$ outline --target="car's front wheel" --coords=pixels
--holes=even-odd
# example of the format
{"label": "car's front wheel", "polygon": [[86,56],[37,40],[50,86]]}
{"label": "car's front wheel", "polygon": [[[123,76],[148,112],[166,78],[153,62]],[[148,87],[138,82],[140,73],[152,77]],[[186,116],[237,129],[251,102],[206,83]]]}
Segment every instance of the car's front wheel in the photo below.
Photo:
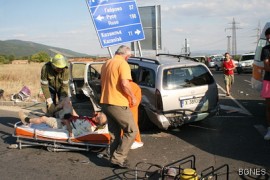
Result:
{"label": "car's front wheel", "polygon": [[240,68],[237,68],[237,73],[240,74],[244,71]]}

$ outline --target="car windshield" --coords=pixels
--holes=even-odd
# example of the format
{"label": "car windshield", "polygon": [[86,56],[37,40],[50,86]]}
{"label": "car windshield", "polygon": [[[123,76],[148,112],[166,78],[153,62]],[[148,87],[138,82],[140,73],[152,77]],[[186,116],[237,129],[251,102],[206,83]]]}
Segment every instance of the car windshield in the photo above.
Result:
{"label": "car windshield", "polygon": [[256,55],[243,55],[240,61],[253,60],[254,60],[254,56]]}
{"label": "car windshield", "polygon": [[163,77],[163,88],[166,89],[171,89],[169,90],[175,89],[186,88],[196,86],[212,84],[214,80],[212,76],[206,68],[202,66],[194,66],[190,67],[174,68],[164,70]]}

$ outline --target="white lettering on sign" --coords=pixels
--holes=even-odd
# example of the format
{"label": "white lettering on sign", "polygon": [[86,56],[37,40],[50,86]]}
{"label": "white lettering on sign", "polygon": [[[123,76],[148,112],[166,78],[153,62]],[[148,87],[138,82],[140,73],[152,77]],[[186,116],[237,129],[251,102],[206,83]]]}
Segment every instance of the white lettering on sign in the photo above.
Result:
{"label": "white lettering on sign", "polygon": [[112,13],[120,11],[122,11],[122,7],[117,7],[115,8],[104,8],[105,13]]}
{"label": "white lettering on sign", "polygon": [[119,31],[115,31],[106,33],[101,33],[101,36],[104,37],[108,37],[117,35],[121,35],[122,34],[121,30],[117,30]]}
{"label": "white lettering on sign", "polygon": [[[100,0],[100,3],[104,2],[108,2],[110,0]],[[94,2],[93,0],[92,2]]]}
{"label": "white lettering on sign", "polygon": [[122,38],[120,37],[114,37],[116,38],[105,40],[103,40],[104,44],[106,44],[118,42],[122,41]]}
{"label": "white lettering on sign", "polygon": [[117,15],[113,14],[115,15],[106,15],[106,18],[110,20],[115,19],[117,19]]}
{"label": "white lettering on sign", "polygon": [[115,25],[119,24],[119,21],[108,21],[108,25]]}

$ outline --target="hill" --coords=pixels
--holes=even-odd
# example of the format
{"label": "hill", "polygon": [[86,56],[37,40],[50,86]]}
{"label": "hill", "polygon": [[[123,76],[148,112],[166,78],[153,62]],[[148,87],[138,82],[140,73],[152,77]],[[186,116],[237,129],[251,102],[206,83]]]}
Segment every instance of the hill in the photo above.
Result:
{"label": "hill", "polygon": [[56,53],[61,53],[68,57],[84,57],[89,56],[89,55],[72,51],[71,50],[55,47],[49,46],[41,44],[28,41],[14,40],[7,40],[5,41],[0,41],[0,55],[13,55],[16,57],[29,56],[42,51],[47,53],[50,55],[52,55]]}

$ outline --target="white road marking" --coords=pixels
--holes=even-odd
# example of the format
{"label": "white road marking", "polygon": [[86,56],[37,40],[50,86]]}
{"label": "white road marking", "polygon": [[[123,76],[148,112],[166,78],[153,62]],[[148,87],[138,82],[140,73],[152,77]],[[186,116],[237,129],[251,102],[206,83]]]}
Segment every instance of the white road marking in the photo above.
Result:
{"label": "white road marking", "polygon": [[243,81],[250,83],[251,86],[251,81],[245,80]]}
{"label": "white road marking", "polygon": [[[244,107],[235,99],[231,96],[228,96],[228,98],[230,98],[232,100],[240,107],[242,113],[243,111],[244,113],[245,114],[246,114],[250,116],[252,116],[252,114]],[[225,94],[226,92],[218,83],[217,85],[219,89],[221,89]],[[235,108],[238,109],[240,108]]]}
{"label": "white road marking", "polygon": [[220,105],[220,108],[227,111],[227,114],[237,112],[251,116],[251,114],[247,111],[241,108],[239,108],[231,106],[224,105]]}

